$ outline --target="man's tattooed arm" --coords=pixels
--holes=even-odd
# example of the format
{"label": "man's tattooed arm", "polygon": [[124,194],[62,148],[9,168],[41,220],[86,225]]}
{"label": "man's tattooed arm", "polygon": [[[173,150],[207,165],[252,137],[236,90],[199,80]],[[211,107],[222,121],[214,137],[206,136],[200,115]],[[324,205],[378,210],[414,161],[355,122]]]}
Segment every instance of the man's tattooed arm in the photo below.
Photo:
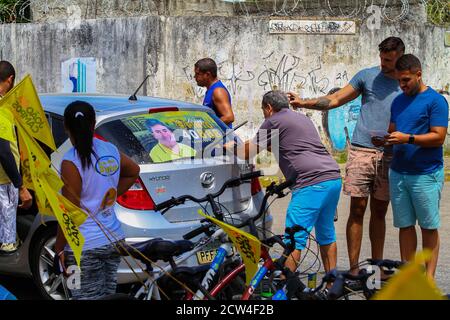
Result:
{"label": "man's tattooed arm", "polygon": [[311,99],[303,100],[303,104],[305,108],[317,110],[322,111],[328,110],[330,107],[331,100],[329,98],[323,97],[322,97],[315,99]]}

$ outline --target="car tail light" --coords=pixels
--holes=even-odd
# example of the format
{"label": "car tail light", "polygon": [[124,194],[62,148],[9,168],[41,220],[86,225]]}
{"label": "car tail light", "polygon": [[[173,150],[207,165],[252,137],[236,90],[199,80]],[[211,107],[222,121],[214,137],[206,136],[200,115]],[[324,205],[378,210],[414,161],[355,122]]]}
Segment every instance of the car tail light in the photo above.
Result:
{"label": "car tail light", "polygon": [[153,113],[165,112],[172,111],[176,111],[180,110],[176,107],[163,107],[161,108],[155,108],[149,109],[149,112],[150,114]]}
{"label": "car tail light", "polygon": [[107,142],[107,139],[100,135],[96,133],[94,133],[94,138],[96,138],[103,141]]}
{"label": "car tail light", "polygon": [[155,204],[153,200],[143,184],[140,178],[138,178],[132,187],[125,193],[117,198],[117,202],[122,206],[129,209],[140,210],[155,210]]}
{"label": "car tail light", "polygon": [[260,192],[262,189],[259,179],[260,178],[253,178],[251,182],[251,192],[252,196]]}

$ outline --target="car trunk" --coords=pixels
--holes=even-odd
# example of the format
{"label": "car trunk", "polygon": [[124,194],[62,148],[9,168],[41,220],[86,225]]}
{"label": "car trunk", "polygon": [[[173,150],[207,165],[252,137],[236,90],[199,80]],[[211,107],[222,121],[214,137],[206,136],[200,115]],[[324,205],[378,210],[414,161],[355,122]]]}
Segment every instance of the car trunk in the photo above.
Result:
{"label": "car trunk", "polygon": [[[141,166],[141,172],[140,177],[151,197],[156,204],[160,203],[173,197],[177,197],[188,194],[195,197],[200,198],[209,193],[214,193],[220,190],[225,181],[229,179],[240,175],[240,166],[236,164],[225,163],[209,164],[181,164],[174,166],[174,162],[169,164],[154,164]],[[217,200],[222,206],[223,214],[232,213],[236,213],[247,209],[251,195],[251,188],[249,182],[238,187],[227,189]],[[175,207],[166,212],[164,216],[169,222],[176,222],[196,220],[202,217],[198,214],[199,204],[187,200],[185,204]],[[202,183],[202,178],[206,175],[214,178],[214,182],[210,185]],[[204,202],[203,205],[207,211],[212,214],[210,205]]]}
{"label": "car trunk", "polygon": [[[233,159],[226,157],[209,155],[209,158],[202,159],[199,155],[206,154],[207,147],[217,138],[221,143],[226,127],[217,117],[209,112],[201,110],[179,109],[159,112],[156,108],[147,114],[125,115],[120,118],[103,124],[96,130],[97,136],[110,141],[139,164],[141,169],[140,178],[144,186],[154,203],[158,204],[171,198],[187,194],[197,197],[203,197],[207,194],[217,192],[222,186],[225,181],[249,170],[248,165],[234,163]],[[217,200],[223,207],[223,213],[237,213],[248,208],[251,195],[251,185],[247,183],[237,187],[226,190]],[[198,212],[199,204],[188,201],[183,205],[177,206],[165,213],[165,218],[171,222],[182,222],[202,219]],[[178,146],[179,155],[171,152],[166,145],[175,142]],[[209,204],[205,211],[211,211]],[[207,181],[201,181],[205,175]],[[212,179],[211,185],[206,183]]]}

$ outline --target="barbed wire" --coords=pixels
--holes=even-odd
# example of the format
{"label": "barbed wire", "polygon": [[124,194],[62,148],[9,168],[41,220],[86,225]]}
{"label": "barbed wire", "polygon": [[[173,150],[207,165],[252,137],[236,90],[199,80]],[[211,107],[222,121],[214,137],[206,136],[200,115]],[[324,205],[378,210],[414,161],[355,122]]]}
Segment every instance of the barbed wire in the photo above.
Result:
{"label": "barbed wire", "polygon": [[[196,14],[208,13],[251,16],[300,16],[304,17],[313,16],[333,17],[359,19],[364,19],[370,16],[370,8],[377,5],[381,10],[382,18],[389,23],[406,21],[412,10],[412,5],[420,4],[424,6],[430,22],[439,25],[450,25],[450,2],[446,0],[341,0],[224,0],[212,0],[208,2],[191,3],[197,6]],[[113,17],[160,15],[181,15],[181,9],[177,10],[176,5],[169,5],[163,0],[95,0],[91,1],[71,0],[0,0],[0,23],[49,22],[70,18],[81,19],[87,19]],[[183,3],[183,9],[189,8],[189,3]]]}

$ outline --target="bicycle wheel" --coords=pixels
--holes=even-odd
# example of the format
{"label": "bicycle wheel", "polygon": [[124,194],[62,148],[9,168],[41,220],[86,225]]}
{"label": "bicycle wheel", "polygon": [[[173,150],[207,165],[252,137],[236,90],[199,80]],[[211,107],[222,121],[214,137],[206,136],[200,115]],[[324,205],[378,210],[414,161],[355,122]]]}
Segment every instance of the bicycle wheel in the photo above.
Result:
{"label": "bicycle wheel", "polygon": [[220,274],[219,280],[214,287],[210,292],[213,297],[218,300],[240,300],[245,289],[246,289],[245,278],[246,280],[245,271],[245,266],[242,264],[238,265],[230,264],[224,268]]}

